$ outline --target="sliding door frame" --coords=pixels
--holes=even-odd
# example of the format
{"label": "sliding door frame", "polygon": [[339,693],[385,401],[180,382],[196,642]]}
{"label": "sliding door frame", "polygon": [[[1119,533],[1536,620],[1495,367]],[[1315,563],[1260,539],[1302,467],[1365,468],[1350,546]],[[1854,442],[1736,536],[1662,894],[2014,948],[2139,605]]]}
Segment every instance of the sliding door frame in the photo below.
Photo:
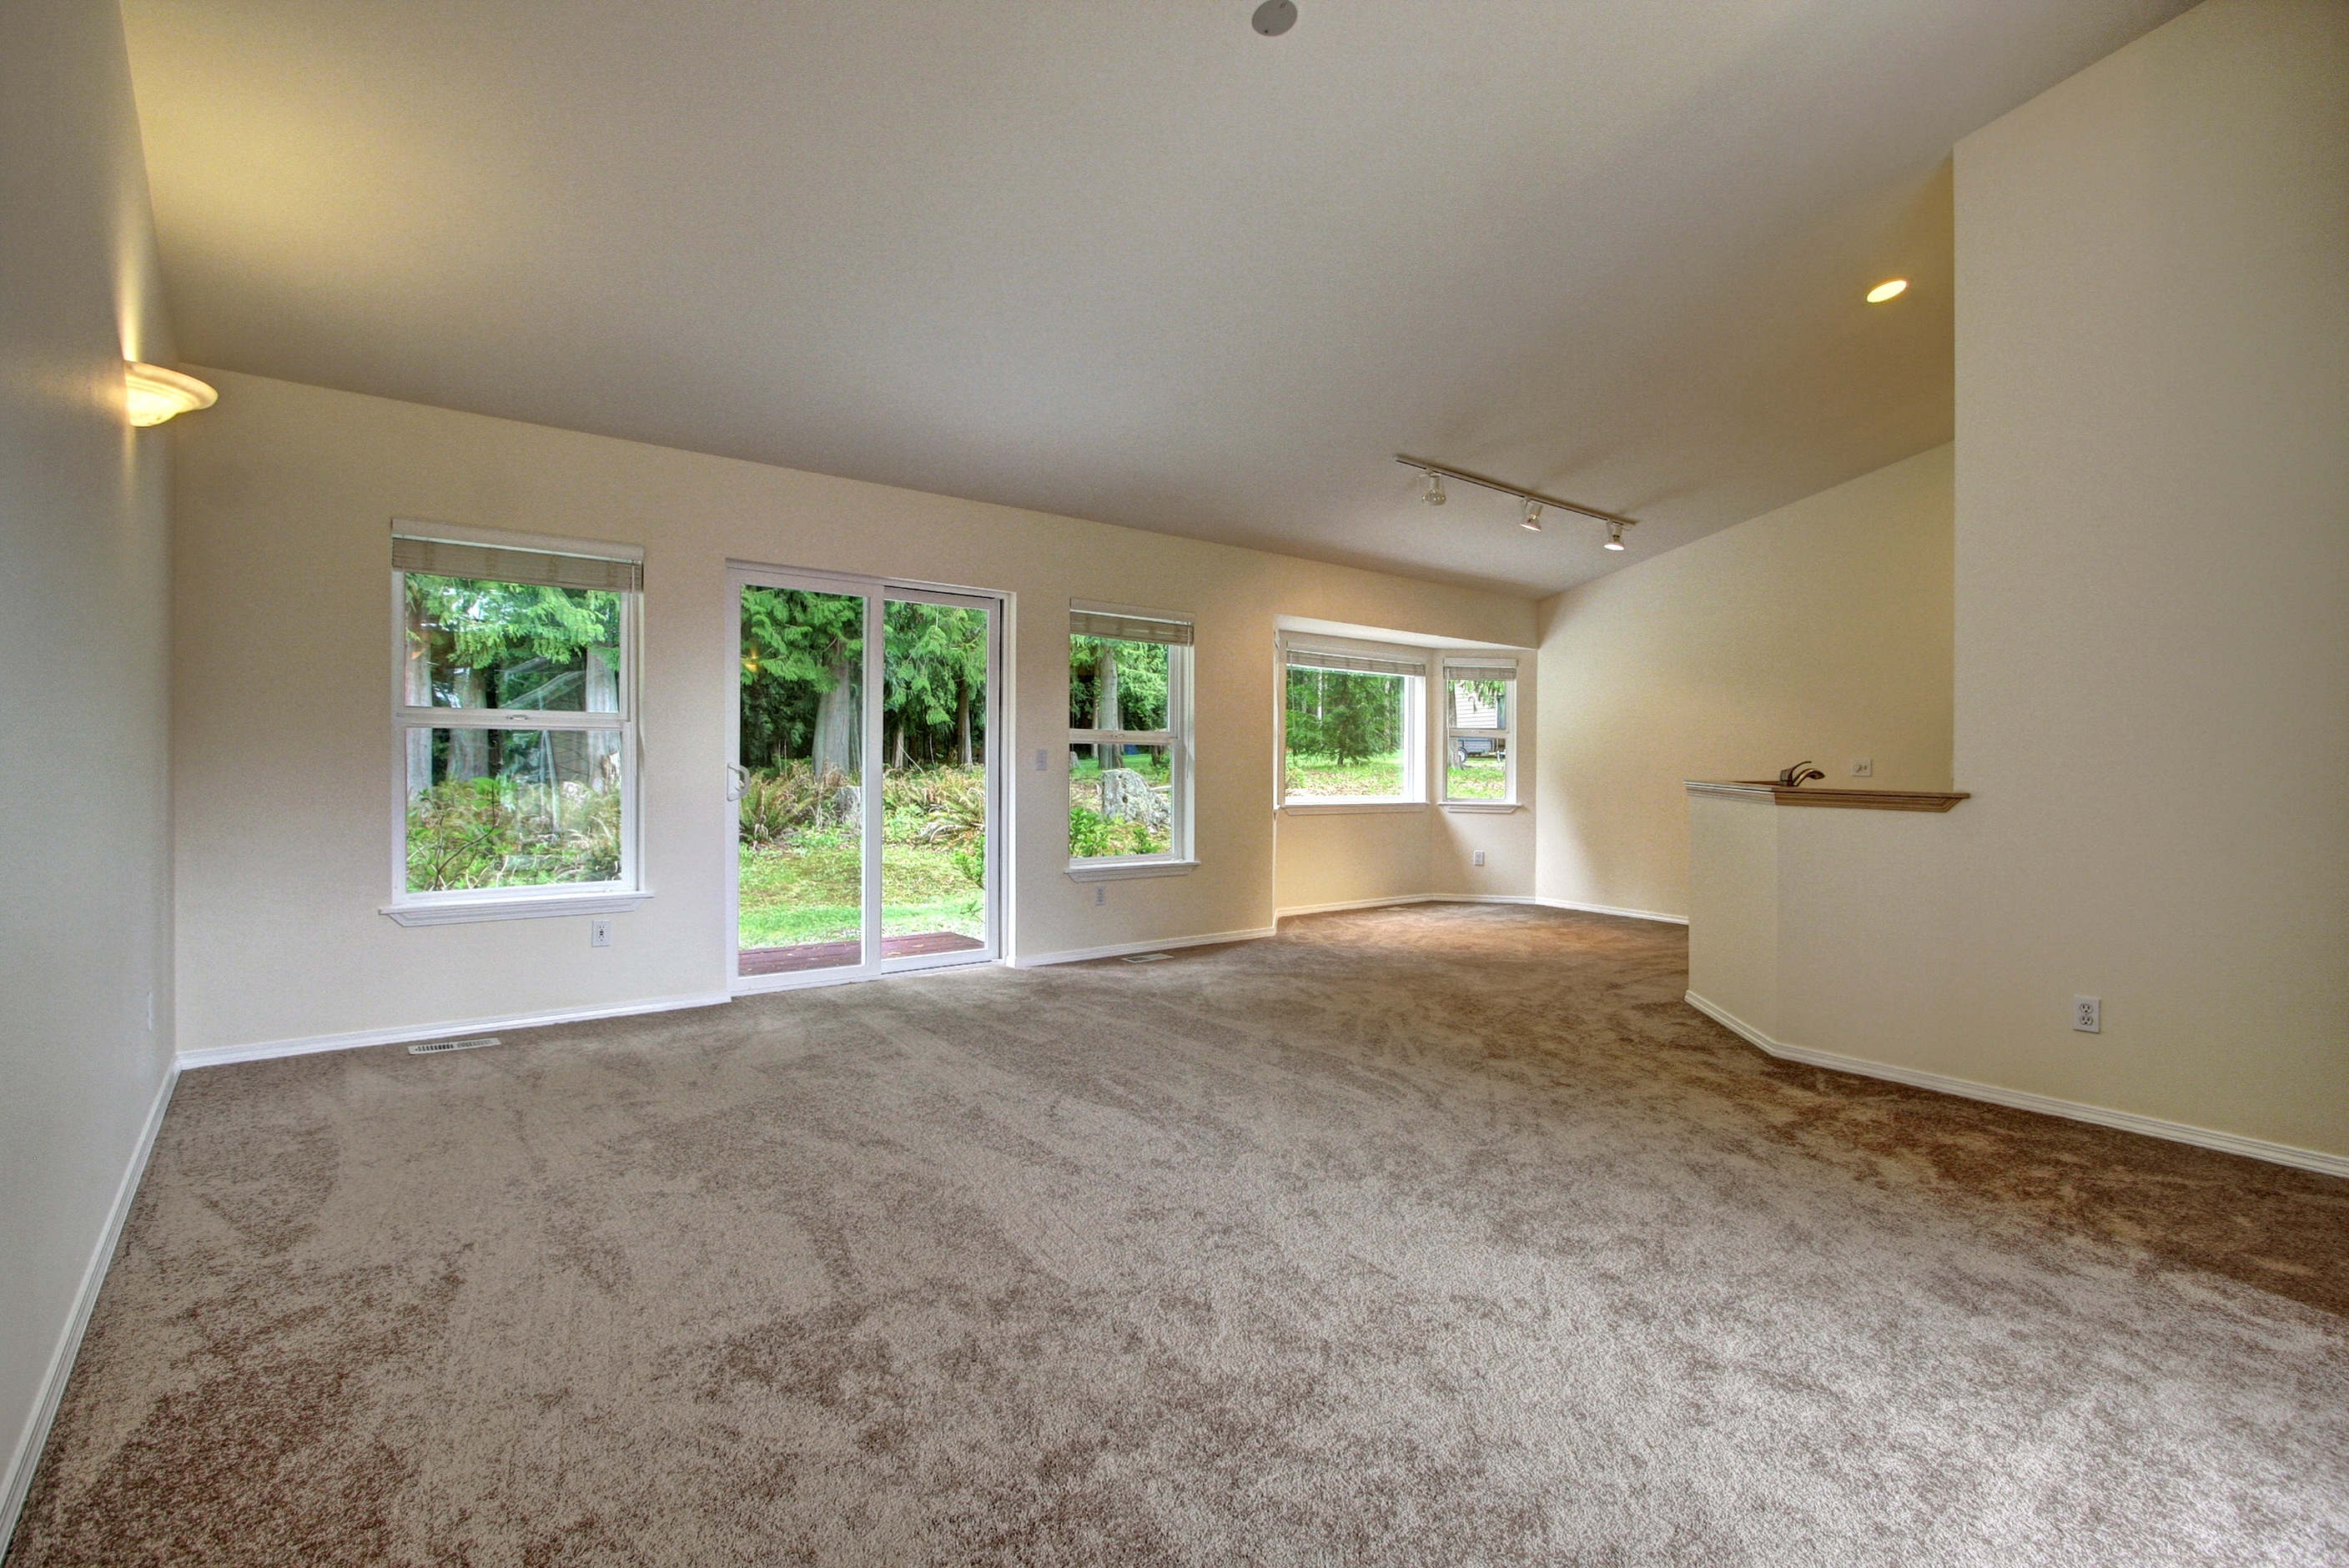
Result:
{"label": "sliding door frame", "polygon": [[[999,964],[1004,955],[1009,765],[1001,726],[1007,706],[1001,687],[1009,595],[989,591],[729,561],[728,603],[735,624],[729,642],[725,777],[739,779],[740,746],[740,612],[742,590],[755,585],[862,598],[864,605],[861,729],[861,962],[818,970],[745,976],[740,970],[740,788],[727,789],[727,968],[731,993],[748,995],[856,982],[895,974]],[[885,771],[886,604],[895,600],[983,609],[988,615],[984,723],[984,790],[987,812],[983,901],[986,939],[980,949],[891,958],[883,955],[883,786]]]}

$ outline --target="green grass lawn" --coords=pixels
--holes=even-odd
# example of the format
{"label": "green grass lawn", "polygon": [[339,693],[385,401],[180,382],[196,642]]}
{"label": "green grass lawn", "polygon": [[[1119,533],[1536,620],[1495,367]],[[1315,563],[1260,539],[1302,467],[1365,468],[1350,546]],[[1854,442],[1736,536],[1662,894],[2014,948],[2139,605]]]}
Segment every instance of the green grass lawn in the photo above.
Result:
{"label": "green grass lawn", "polygon": [[1498,756],[1475,756],[1453,764],[1448,769],[1446,798],[1453,799],[1477,800],[1499,800],[1506,798],[1507,780],[1506,758]]}
{"label": "green grass lawn", "polygon": [[[861,934],[861,850],[853,830],[832,829],[794,833],[781,844],[740,844],[740,945],[747,949],[855,939]],[[947,931],[984,938],[984,893],[964,875],[949,850],[885,839],[883,877],[885,935]]]}
{"label": "green grass lawn", "polygon": [[1287,759],[1287,794],[1292,798],[1392,798],[1402,794],[1404,772],[1401,753],[1342,763],[1332,758],[1290,753]]}

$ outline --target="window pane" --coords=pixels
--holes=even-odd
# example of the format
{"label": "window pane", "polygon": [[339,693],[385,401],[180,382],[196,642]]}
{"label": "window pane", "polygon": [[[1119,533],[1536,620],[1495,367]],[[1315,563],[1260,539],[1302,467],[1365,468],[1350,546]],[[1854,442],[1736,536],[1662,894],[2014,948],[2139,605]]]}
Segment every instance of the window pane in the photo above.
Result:
{"label": "window pane", "polygon": [[1071,856],[1078,860],[1114,856],[1170,854],[1174,846],[1171,762],[1168,747],[1079,743],[1071,746]]}
{"label": "window pane", "polygon": [[862,596],[751,585],[742,588],[740,609],[740,762],[746,773],[738,815],[740,974],[755,975],[855,965],[863,962],[864,645],[866,600]]}
{"label": "window pane", "polygon": [[1457,800],[1504,800],[1507,799],[1506,738],[1503,736],[1456,735],[1447,741],[1446,799]]}
{"label": "window pane", "polygon": [[621,732],[617,730],[543,731],[419,727],[408,732],[407,890],[417,892],[543,884],[612,882],[621,878]]}
{"label": "window pane", "polygon": [[405,702],[412,707],[619,713],[620,593],[409,573],[403,576],[407,655]]}
{"label": "window pane", "polygon": [[985,886],[988,810],[984,723],[990,614],[984,608],[885,600],[885,653],[883,702],[886,739],[882,782],[881,912],[885,957],[915,957],[982,949],[988,938]]}
{"label": "window pane", "polygon": [[1452,728],[1507,731],[1513,683],[1500,680],[1485,681],[1463,680],[1448,682],[1448,718]]}
{"label": "window pane", "polygon": [[1400,798],[1405,789],[1405,707],[1408,676],[1293,667],[1288,670],[1286,724],[1286,795],[1292,799]]}
{"label": "window pane", "polygon": [[1075,729],[1158,730],[1166,728],[1170,645],[1072,634],[1071,639],[1070,727]]}

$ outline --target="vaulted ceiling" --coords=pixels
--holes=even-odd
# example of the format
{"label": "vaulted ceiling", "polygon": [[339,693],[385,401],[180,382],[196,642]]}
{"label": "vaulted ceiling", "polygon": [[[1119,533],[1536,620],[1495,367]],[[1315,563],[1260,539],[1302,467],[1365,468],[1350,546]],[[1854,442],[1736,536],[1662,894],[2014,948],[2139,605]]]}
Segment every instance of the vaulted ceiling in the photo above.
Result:
{"label": "vaulted ceiling", "polygon": [[[126,11],[167,279],[181,352],[195,363],[1530,593],[1553,592],[1946,440],[1952,431],[1950,149],[1957,139],[2185,8],[2178,0],[1303,0],[1292,32],[1257,36],[1245,0],[1088,4],[950,0],[129,0]],[[1599,552],[1595,524],[1526,532],[1508,501],[1459,490],[1443,510],[1423,506],[1402,450],[1640,518],[1627,553]],[[1890,274],[1915,280],[1904,299],[1870,308],[1862,291]]]}

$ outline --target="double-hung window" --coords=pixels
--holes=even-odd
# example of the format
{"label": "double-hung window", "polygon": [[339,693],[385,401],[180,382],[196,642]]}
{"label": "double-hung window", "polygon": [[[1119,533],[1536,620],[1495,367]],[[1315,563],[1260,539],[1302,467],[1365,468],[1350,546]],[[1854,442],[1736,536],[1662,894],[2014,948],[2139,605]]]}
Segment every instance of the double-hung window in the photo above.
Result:
{"label": "double-hung window", "polygon": [[1193,863],[1191,820],[1193,622],[1176,614],[1078,605],[1071,613],[1069,686],[1070,874],[1084,881],[1106,876],[1158,874],[1186,869]]}
{"label": "double-hung window", "polygon": [[635,652],[641,586],[641,554],[622,547],[456,531],[435,524],[396,524],[392,546],[395,654],[393,707],[393,903],[383,912],[404,924],[626,909],[642,901],[637,863]]}
{"label": "double-hung window", "polygon": [[1357,807],[1424,803],[1423,720],[1426,657],[1412,649],[1344,649],[1290,642],[1283,647],[1285,694],[1282,714],[1282,804],[1286,807]]}
{"label": "double-hung window", "polygon": [[1511,658],[1456,654],[1444,659],[1442,700],[1444,778],[1441,799],[1447,805],[1498,808],[1515,805],[1514,740],[1517,665]]}

